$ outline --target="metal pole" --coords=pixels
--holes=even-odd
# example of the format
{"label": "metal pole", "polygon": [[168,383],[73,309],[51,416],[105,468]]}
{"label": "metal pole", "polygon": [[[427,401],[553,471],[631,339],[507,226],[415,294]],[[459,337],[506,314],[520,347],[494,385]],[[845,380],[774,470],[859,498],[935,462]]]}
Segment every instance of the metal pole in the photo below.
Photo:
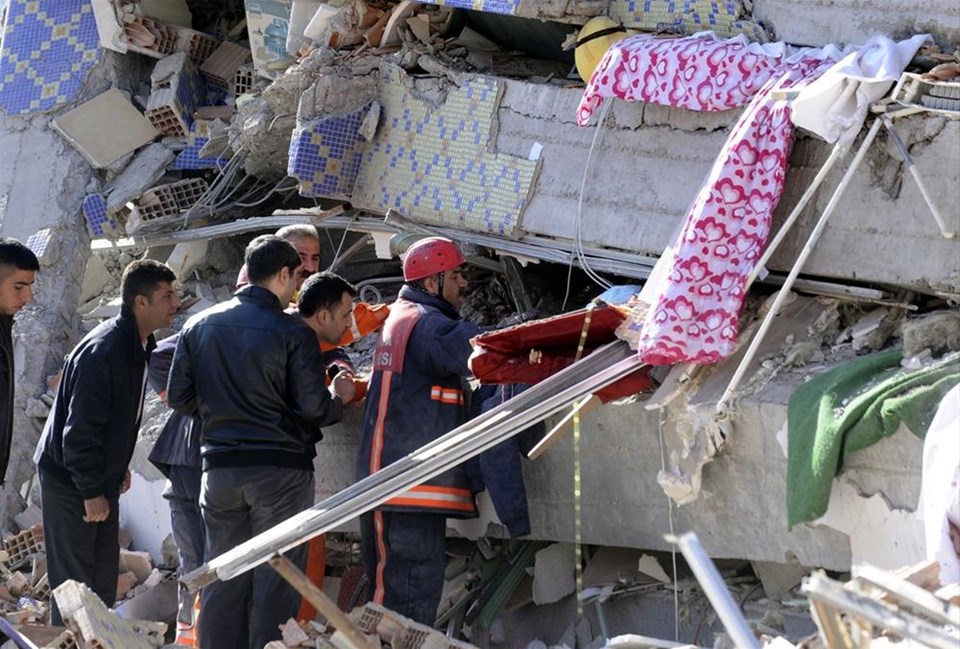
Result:
{"label": "metal pole", "polygon": [[728,633],[738,649],[759,649],[760,645],[730,594],[721,576],[701,545],[696,534],[691,531],[674,539]]}
{"label": "metal pole", "polygon": [[948,227],[943,217],[931,197],[907,148],[897,132],[890,116],[885,114],[880,117],[904,162],[905,166],[915,181],[940,230],[942,236],[946,238],[952,238],[956,237],[956,232]]}
{"label": "metal pole", "polygon": [[852,161],[815,226],[772,305],[767,313],[716,408],[717,415],[723,415],[730,399],[742,380],[746,371],[762,343],[765,336],[784,303],[800,271],[823,232],[828,220],[838,205],[843,194],[861,163],[878,132],[883,120],[876,119],[869,130]]}
{"label": "metal pole", "polygon": [[836,143],[832,148],[828,158],[823,164],[815,177],[767,247],[751,273],[744,288],[744,293],[752,285],[802,212],[814,195],[840,157],[845,148]]}
{"label": "metal pole", "polygon": [[[578,398],[602,388],[635,371],[642,366],[638,356],[622,341],[607,346],[607,354],[602,354],[609,364],[598,372],[596,363],[590,364],[588,375],[573,385],[557,391],[556,382],[566,371],[590,360],[601,350],[528,391],[488,412],[484,428],[479,431],[470,421],[422,448],[356,483],[352,486],[210,561],[181,579],[191,589],[200,588],[218,579],[229,579],[269,560],[275,553],[287,551],[374,508],[393,497],[459,464],[525,429],[531,424],[559,411]],[[528,395],[532,395],[522,407],[515,402]]]}

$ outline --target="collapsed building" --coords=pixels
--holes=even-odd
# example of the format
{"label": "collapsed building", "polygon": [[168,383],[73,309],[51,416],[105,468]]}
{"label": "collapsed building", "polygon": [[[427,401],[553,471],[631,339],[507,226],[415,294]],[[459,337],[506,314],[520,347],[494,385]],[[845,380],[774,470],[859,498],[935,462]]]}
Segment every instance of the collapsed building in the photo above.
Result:
{"label": "collapsed building", "polygon": [[[361,287],[363,298],[388,301],[398,285],[396,254],[413,237],[439,232],[467,246],[480,296],[471,315],[491,326],[518,312],[527,318],[580,309],[609,285],[653,285],[657,264],[681,244],[676,236],[704,187],[717,180],[716,170],[749,111],[762,111],[759,80],[738,99],[705,98],[701,106],[657,99],[630,76],[620,86],[571,74],[575,55],[562,47],[590,19],[604,15],[625,28],[674,36],[653,46],[668,61],[670,44],[708,29],[721,40],[740,36],[732,65],[773,52],[763,46],[781,42],[814,50],[883,35],[900,40],[930,34],[903,63],[909,75],[886,84],[864,131],[839,147],[790,126],[783,159],[744,162],[745,169],[782,188],[763,193],[771,237],[788,220],[797,222],[760,270],[725,354],[660,362],[657,390],[583,411],[578,442],[569,434],[524,467],[534,541],[668,552],[667,533],[694,529],[712,558],[748,560],[769,590],[814,566],[842,572],[862,561],[890,569],[923,559],[922,526],[917,517],[922,440],[904,427],[846,458],[839,478],[818,485],[817,516],[788,517],[788,501],[812,485],[789,478],[787,404],[803,383],[864,353],[896,346],[918,363],[960,349],[955,303],[960,299],[960,248],[954,233],[960,230],[960,104],[921,72],[958,62],[960,11],[952,2],[933,2],[921,16],[905,3],[731,2],[504,2],[368,3],[79,0],[9,0],[0,57],[0,234],[27,240],[42,262],[34,301],[16,321],[16,439],[1,503],[7,522],[29,505],[33,451],[49,407],[48,381],[87,325],[112,311],[108,299],[123,261],[144,253],[170,263],[191,295],[183,316],[229,298],[245,239],[288,223],[309,222],[328,233],[324,259]],[[161,476],[146,462],[151,431],[148,423],[135,462],[135,483],[126,524],[157,558],[165,535]],[[352,484],[360,411],[352,408],[340,425],[327,431],[317,459],[318,503]],[[482,518],[458,534],[504,536],[496,521]],[[772,55],[767,75],[782,74],[785,56]],[[771,102],[797,98],[788,84],[779,86]],[[164,416],[156,398],[147,413]]]}

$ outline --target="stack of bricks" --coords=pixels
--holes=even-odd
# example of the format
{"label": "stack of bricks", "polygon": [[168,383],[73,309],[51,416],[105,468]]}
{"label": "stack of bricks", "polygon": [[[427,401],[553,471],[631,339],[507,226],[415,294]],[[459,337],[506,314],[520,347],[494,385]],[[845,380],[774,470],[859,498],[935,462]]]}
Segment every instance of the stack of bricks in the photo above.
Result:
{"label": "stack of bricks", "polygon": [[157,130],[167,135],[185,137],[188,133],[193,120],[193,113],[205,98],[206,88],[203,79],[186,53],[180,52],[164,58],[158,62],[151,76],[151,92],[147,105],[146,116]]}
{"label": "stack of bricks", "polygon": [[185,45],[187,53],[197,66],[201,66],[216,50],[220,46],[220,41],[214,37],[204,33],[191,30],[184,30],[181,34],[182,41]]}
{"label": "stack of bricks", "polygon": [[251,60],[251,53],[248,49],[230,42],[223,42],[212,55],[208,57],[201,67],[201,71],[208,83],[229,93],[233,93],[238,71]]}
{"label": "stack of bricks", "polygon": [[31,555],[44,552],[44,541],[42,525],[36,525],[13,536],[5,538],[3,542],[4,550],[7,554],[6,567],[11,570],[19,567],[28,561]]}
{"label": "stack of bricks", "polygon": [[129,236],[142,230],[148,225],[155,226],[166,225],[196,204],[203,195],[208,191],[209,185],[205,180],[198,178],[193,178],[155,187],[147,191],[133,202],[134,208],[127,217],[126,226],[126,231]]}

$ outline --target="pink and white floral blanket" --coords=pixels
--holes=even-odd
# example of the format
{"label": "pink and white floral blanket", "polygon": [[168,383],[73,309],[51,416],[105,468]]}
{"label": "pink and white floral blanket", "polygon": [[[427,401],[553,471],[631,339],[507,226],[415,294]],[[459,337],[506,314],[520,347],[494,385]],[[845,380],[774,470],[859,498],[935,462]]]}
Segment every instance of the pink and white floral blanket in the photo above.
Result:
{"label": "pink and white floral blanket", "polygon": [[771,216],[782,194],[788,158],[794,139],[789,103],[771,98],[773,89],[799,88],[817,78],[835,62],[832,57],[788,55],[784,46],[748,44],[743,38],[720,40],[707,36],[662,40],[641,36],[626,39],[610,48],[592,77],[579,107],[578,122],[584,125],[606,96],[706,111],[718,111],[750,104],[737,122],[686,217],[674,249],[670,270],[651,302],[640,334],[639,353],[646,363],[661,365],[681,362],[716,363],[729,355],[735,345],[747,279],[765,246],[770,228]]}

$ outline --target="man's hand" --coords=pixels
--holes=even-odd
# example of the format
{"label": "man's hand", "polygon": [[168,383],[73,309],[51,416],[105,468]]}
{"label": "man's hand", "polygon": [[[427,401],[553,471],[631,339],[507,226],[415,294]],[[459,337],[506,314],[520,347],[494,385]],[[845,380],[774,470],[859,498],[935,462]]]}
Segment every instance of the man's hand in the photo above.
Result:
{"label": "man's hand", "polygon": [[110,506],[108,500],[103,496],[84,500],[85,513],[83,520],[88,523],[103,522],[109,517],[110,511]]}
{"label": "man's hand", "polygon": [[344,404],[350,403],[354,398],[356,394],[356,388],[353,382],[353,377],[351,373],[344,371],[340,371],[333,379],[330,387],[333,395],[339,397]]}
{"label": "man's hand", "polygon": [[130,489],[131,483],[131,473],[128,468],[125,472],[123,480],[120,487],[120,494],[124,494]]}

